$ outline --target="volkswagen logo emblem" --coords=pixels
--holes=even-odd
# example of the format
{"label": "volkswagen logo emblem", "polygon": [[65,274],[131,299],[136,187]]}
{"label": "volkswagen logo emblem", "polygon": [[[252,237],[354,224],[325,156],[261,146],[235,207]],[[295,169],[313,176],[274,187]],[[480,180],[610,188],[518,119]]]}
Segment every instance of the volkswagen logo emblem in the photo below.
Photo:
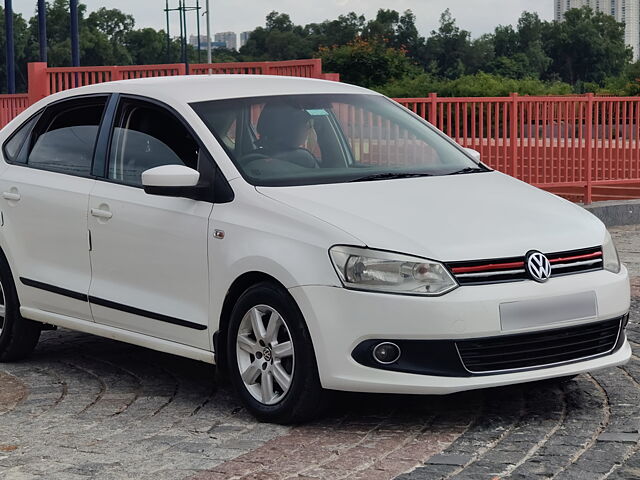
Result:
{"label": "volkswagen logo emblem", "polygon": [[544,283],[550,278],[552,269],[549,261],[545,255],[537,251],[531,251],[526,256],[526,268],[532,279],[540,283]]}
{"label": "volkswagen logo emblem", "polygon": [[266,346],[263,350],[263,357],[267,362],[271,361],[272,353],[271,348],[267,347]]}

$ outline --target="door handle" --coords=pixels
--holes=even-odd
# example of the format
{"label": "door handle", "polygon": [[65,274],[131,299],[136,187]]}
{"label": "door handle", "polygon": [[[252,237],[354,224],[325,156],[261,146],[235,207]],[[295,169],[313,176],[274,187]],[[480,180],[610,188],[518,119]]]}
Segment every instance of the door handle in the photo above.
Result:
{"label": "door handle", "polygon": [[108,220],[106,219],[111,219],[113,215],[110,211],[97,208],[92,208],[91,211],[91,215],[98,218]]}
{"label": "door handle", "polygon": [[19,193],[15,192],[3,192],[2,195],[3,198],[10,201],[18,201],[21,199],[21,195]]}

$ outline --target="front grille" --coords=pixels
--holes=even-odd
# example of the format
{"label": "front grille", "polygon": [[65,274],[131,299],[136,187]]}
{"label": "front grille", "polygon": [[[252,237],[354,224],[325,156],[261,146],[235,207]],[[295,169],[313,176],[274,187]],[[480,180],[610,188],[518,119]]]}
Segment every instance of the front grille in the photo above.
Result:
{"label": "front grille", "polygon": [[483,373],[510,370],[532,368],[573,361],[610,352],[616,346],[622,319],[618,318],[614,320],[540,332],[512,335],[473,340],[457,341],[456,345],[465,369],[473,373]]}
{"label": "front grille", "polygon": [[[487,260],[481,260],[458,262],[450,262],[446,264],[460,285],[479,285],[528,280],[529,276],[525,269],[525,256]],[[602,249],[598,246],[584,249],[550,253],[546,254],[552,266],[552,277],[581,273],[603,269]]]}

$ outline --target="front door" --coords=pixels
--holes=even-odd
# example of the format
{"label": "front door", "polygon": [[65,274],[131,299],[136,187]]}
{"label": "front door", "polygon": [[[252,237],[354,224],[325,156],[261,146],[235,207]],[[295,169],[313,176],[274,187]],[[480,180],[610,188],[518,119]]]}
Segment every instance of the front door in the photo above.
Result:
{"label": "front door", "polygon": [[208,332],[209,286],[207,252],[208,220],[213,207],[212,203],[182,198],[166,197],[146,194],[142,188],[141,175],[144,170],[165,164],[181,164],[198,169],[199,145],[181,121],[172,113],[158,105],[133,98],[121,97],[114,122],[105,179],[96,183],[89,200],[89,226],[92,244],[91,255],[92,278],[89,297],[95,322],[205,349],[211,348]]}

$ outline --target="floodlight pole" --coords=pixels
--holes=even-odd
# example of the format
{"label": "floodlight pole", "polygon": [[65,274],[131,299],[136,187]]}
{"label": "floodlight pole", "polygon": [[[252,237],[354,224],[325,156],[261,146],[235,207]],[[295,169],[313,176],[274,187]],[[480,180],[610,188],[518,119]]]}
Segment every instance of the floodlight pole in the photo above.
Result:
{"label": "floodlight pole", "polygon": [[76,67],[80,66],[79,45],[78,20],[78,0],[70,0],[71,30],[71,46],[72,62],[72,66]]}
{"label": "floodlight pole", "polygon": [[7,80],[7,91],[10,95],[15,93],[15,57],[14,46],[13,23],[13,19],[12,0],[5,0],[4,4],[5,6],[5,19],[6,41]]}
{"label": "floodlight pole", "polygon": [[39,45],[40,61],[46,63],[47,61],[47,44],[46,21],[46,5],[45,0],[38,0],[38,15],[39,37]]}
{"label": "floodlight pole", "polygon": [[196,8],[197,30],[197,44],[198,52],[197,57],[198,59],[198,63],[201,63],[201,42],[200,21],[200,11],[199,0],[196,0]]}
{"label": "floodlight pole", "polygon": [[178,0],[178,8],[169,8],[169,0],[165,0],[165,8],[167,27],[167,55],[169,58],[169,54],[171,42],[169,28],[170,13],[175,11],[179,13],[180,36],[180,60],[185,66],[186,74],[189,74],[188,42],[187,21],[187,12],[196,11],[197,25],[196,29],[198,38],[198,61],[200,61],[200,46],[200,21],[199,17],[200,3],[199,5],[200,0],[196,0],[196,6],[187,6],[187,0]]}
{"label": "floodlight pole", "polygon": [[185,66],[186,74],[189,75],[188,47],[187,19],[187,14],[186,16],[187,9],[186,0],[180,0],[180,15],[181,23],[183,23],[183,29],[184,34],[183,39],[183,59]]}
{"label": "floodlight pole", "polygon": [[166,23],[167,31],[166,29],[167,45],[167,54],[166,59],[167,63],[170,63],[171,57],[170,51],[171,49],[170,28],[169,7],[169,0],[166,0],[166,6],[165,10],[166,16]]}
{"label": "floodlight pole", "polygon": [[206,0],[206,20],[207,42],[207,63],[210,64],[212,63],[212,55],[211,36],[210,13],[210,0]]}

